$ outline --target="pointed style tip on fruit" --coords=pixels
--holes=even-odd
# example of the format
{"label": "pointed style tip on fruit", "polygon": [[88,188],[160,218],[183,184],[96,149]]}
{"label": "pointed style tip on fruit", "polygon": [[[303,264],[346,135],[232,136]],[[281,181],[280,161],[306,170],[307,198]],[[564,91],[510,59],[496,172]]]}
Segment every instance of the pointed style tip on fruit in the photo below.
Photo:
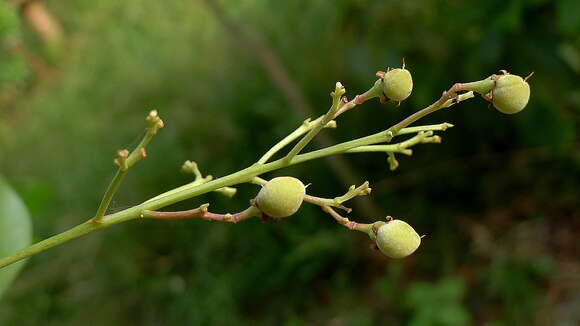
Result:
{"label": "pointed style tip on fruit", "polygon": [[[412,254],[419,246],[421,242],[421,238],[411,226],[402,220],[393,219],[379,225],[379,227],[372,230],[375,234],[374,240],[382,253],[388,257],[398,259],[406,257]],[[372,235],[370,239],[374,239]]]}
{"label": "pointed style tip on fruit", "polygon": [[402,101],[409,97],[412,91],[413,87],[413,83],[411,74],[408,69],[402,68],[391,69],[384,73],[382,79],[382,89],[384,96],[388,99],[398,102]]}
{"label": "pointed style tip on fruit", "polygon": [[505,114],[514,114],[523,110],[529,101],[530,93],[530,87],[526,80],[519,76],[508,74],[504,74],[495,77],[495,86],[491,92],[493,106],[499,111]]}

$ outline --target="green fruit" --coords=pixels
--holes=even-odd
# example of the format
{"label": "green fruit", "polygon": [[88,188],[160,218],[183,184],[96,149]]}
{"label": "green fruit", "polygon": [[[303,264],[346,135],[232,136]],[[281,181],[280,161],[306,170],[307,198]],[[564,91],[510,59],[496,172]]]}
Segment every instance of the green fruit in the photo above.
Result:
{"label": "green fruit", "polygon": [[295,213],[301,206],[305,193],[305,186],[300,180],[292,177],[275,177],[265,184],[259,192],[256,198],[256,202],[259,209],[268,216],[278,218],[287,217]]}
{"label": "green fruit", "polygon": [[385,96],[389,99],[395,101],[402,101],[406,99],[411,93],[413,88],[413,83],[411,75],[409,71],[403,68],[399,68],[397,69],[393,69],[386,72],[383,78],[382,90]]}
{"label": "green fruit", "polygon": [[494,107],[499,111],[505,114],[514,114],[520,112],[527,105],[530,95],[530,88],[528,83],[520,76],[507,74],[498,77],[494,88],[492,91],[492,102]]}
{"label": "green fruit", "polygon": [[382,253],[391,258],[403,258],[410,255],[420,246],[421,238],[411,226],[405,222],[400,220],[392,220],[379,227],[376,236],[376,243]]}

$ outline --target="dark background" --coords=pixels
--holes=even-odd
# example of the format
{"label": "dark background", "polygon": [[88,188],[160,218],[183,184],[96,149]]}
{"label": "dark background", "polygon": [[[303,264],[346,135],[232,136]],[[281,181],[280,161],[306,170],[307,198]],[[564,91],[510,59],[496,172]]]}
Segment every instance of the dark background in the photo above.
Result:
{"label": "dark background", "polygon": [[[263,223],[256,219],[232,226],[199,221],[138,221],[116,226],[33,257],[0,303],[0,325],[435,325],[575,325],[580,323],[580,196],[579,114],[580,110],[580,2],[575,0],[403,1],[352,0],[300,1],[198,1],[46,1],[43,11],[58,25],[38,25],[38,17],[26,20],[16,14],[15,1],[0,1],[0,169],[26,202],[33,217],[35,241],[59,232],[90,218],[115,170],[112,161],[116,149],[134,146],[139,140],[145,114],[154,107],[166,123],[149,148],[149,157],[132,168],[111,208],[121,210],[191,180],[178,172],[184,159],[196,160],[204,173],[221,176],[246,167],[308,116],[317,117],[328,109],[335,81],[342,81],[350,98],[374,83],[374,72],[399,65],[404,57],[415,83],[413,95],[398,108],[373,100],[339,118],[339,129],[322,131],[334,143],[377,133],[433,101],[453,83],[483,79],[502,68],[524,77],[533,71],[530,103],[522,113],[510,117],[489,109],[480,97],[427,117],[420,124],[450,122],[457,126],[441,134],[444,143],[416,146],[413,157],[400,157],[401,166],[391,173],[384,154],[368,153],[341,156],[348,166],[337,169],[325,158],[266,175],[293,175],[312,185],[308,191],[329,198],[343,193],[351,183],[371,182],[372,196],[358,199],[352,216],[365,223],[390,215],[409,221],[424,238],[418,252],[403,260],[391,260],[370,249],[368,237],[339,226],[317,208],[305,204],[298,214],[280,223]],[[212,194],[173,207],[182,210],[209,201],[217,211],[240,211],[258,188],[242,184],[234,200]]]}

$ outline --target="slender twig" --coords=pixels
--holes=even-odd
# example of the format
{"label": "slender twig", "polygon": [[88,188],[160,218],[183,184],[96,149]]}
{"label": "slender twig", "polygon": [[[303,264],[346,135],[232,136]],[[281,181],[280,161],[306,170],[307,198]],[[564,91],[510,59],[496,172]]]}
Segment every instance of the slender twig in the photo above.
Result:
{"label": "slender twig", "polygon": [[380,92],[380,87],[378,83],[375,83],[371,88],[361,95],[357,95],[353,100],[347,102],[343,96],[346,91],[343,85],[338,81],[335,86],[335,90],[330,94],[332,98],[332,104],[330,109],[314,127],[291,149],[284,159],[286,162],[290,162],[295,156],[301,152],[304,148],[322,129],[328,122],[336,118],[343,113],[353,108],[357,105],[363,103],[367,100],[379,96]]}
{"label": "slender twig", "polygon": [[342,97],[346,91],[342,84],[340,82],[336,82],[335,90],[331,94],[332,100],[332,104],[329,110],[322,118],[289,152],[284,159],[285,161],[289,162],[317,135],[328,122],[335,118],[335,115],[339,108],[342,103]]}
{"label": "slender twig", "polygon": [[353,184],[349,189],[348,192],[341,196],[333,198],[327,198],[317,197],[309,195],[305,195],[304,201],[320,206],[329,206],[338,208],[343,210],[349,213],[352,211],[350,208],[346,207],[342,204],[347,201],[358,196],[364,196],[369,195],[372,189],[369,186],[369,182],[365,181],[363,184],[356,188]]}
{"label": "slender twig", "polygon": [[[191,183],[196,184],[196,185],[211,181],[214,177],[212,175],[208,175],[204,177],[199,169],[198,164],[195,162],[187,160],[182,166],[181,171],[185,173],[193,174],[195,176],[195,180]],[[227,197],[231,198],[237,193],[237,189],[232,187],[223,187],[218,189],[214,190],[214,192],[218,192]]]}
{"label": "slender twig", "polygon": [[372,226],[372,224],[359,223],[352,221],[347,218],[342,216],[335,211],[332,207],[328,206],[322,206],[322,210],[330,215],[340,224],[348,228],[349,229],[359,231],[364,233],[368,233]]}
{"label": "slender twig", "polygon": [[256,176],[257,177],[253,177],[249,182],[254,184],[261,185],[265,185],[267,182],[268,181],[264,179]]}
{"label": "slender twig", "polygon": [[233,214],[228,213],[222,214],[213,213],[208,211],[209,204],[204,204],[199,207],[194,209],[183,211],[174,211],[170,212],[147,210],[143,210],[140,216],[141,218],[162,219],[190,219],[197,218],[209,221],[214,221],[234,223],[253,217],[259,217],[263,215],[260,210],[254,206],[251,206],[241,212]]}
{"label": "slender twig", "polygon": [[145,148],[156,134],[158,130],[164,126],[164,122],[160,119],[156,110],[151,110],[146,119],[148,126],[146,133],[141,141],[134,150],[130,153],[126,150],[119,150],[115,162],[119,167],[116,173],[104,194],[100,204],[94,217],[93,220],[99,222],[105,214],[113,197],[129,169],[131,167],[137,162],[147,156]]}
{"label": "slender twig", "polygon": [[427,115],[436,111],[443,108],[447,108],[459,102],[473,97],[473,92],[468,92],[464,94],[457,96],[457,92],[464,90],[462,83],[455,83],[449,90],[445,91],[437,101],[425,108],[421,110],[416,112],[393,126],[388,129],[388,131],[395,135],[402,129],[406,127]]}
{"label": "slender twig", "polygon": [[333,202],[333,199],[327,198],[318,197],[306,194],[304,197],[304,201],[315,205],[323,207],[326,206],[330,206],[341,209],[348,213],[349,213],[353,210],[352,209],[341,204],[340,204]]}
{"label": "slender twig", "polygon": [[396,135],[411,134],[417,133],[421,131],[444,131],[448,129],[449,128],[454,127],[454,125],[449,123],[441,123],[443,124],[428,125],[412,127],[409,127],[401,129]]}
{"label": "slender twig", "polygon": [[417,135],[402,142],[394,144],[382,145],[373,145],[361,146],[349,149],[346,153],[374,152],[389,152],[393,153],[398,152],[407,155],[412,155],[412,150],[408,149],[410,147],[420,143],[440,143],[442,139],[438,136],[433,136],[433,131],[426,131],[424,132],[419,132]]}
{"label": "slender twig", "polygon": [[147,210],[143,210],[140,215],[141,218],[162,219],[184,219],[201,218],[204,214],[208,212],[209,203],[201,205],[197,208],[189,210],[181,211],[166,212],[158,211]]}
{"label": "slender twig", "polygon": [[[257,162],[259,164],[264,164],[274,155],[280,150],[307,132],[311,130],[319,124],[323,120],[324,116],[322,116],[313,121],[310,119],[305,120],[298,128],[283,139],[277,143],[264,154]],[[336,128],[336,123],[333,119],[326,124],[323,128]]]}

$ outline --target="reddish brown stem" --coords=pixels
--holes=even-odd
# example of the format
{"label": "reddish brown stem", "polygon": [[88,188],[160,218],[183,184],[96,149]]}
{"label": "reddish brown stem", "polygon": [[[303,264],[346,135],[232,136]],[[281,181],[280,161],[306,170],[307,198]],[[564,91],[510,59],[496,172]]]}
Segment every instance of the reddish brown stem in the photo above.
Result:
{"label": "reddish brown stem", "polygon": [[204,204],[198,208],[189,210],[168,212],[144,210],[140,216],[144,218],[163,219],[190,219],[197,218],[209,221],[214,221],[234,223],[253,217],[260,216],[260,212],[256,207],[252,206],[241,212],[233,214],[228,213],[224,214],[213,213],[208,211],[208,204]]}
{"label": "reddish brown stem", "polygon": [[332,209],[332,207],[328,206],[324,206],[323,205],[322,210],[330,215],[340,224],[352,230],[363,231],[361,232],[366,232],[365,229],[369,226],[368,224],[353,222],[355,221],[350,221],[349,219],[342,216]]}

